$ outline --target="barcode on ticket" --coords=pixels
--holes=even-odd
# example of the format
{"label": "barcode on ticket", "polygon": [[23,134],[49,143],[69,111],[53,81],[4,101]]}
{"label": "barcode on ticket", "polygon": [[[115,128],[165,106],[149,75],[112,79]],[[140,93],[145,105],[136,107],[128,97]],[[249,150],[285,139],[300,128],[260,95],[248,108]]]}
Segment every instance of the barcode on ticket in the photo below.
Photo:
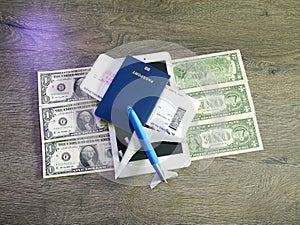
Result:
{"label": "barcode on ticket", "polygon": [[178,107],[174,116],[172,119],[171,123],[170,123],[169,127],[175,130],[177,130],[177,129],[180,124],[183,117],[186,112],[186,110],[182,108]]}

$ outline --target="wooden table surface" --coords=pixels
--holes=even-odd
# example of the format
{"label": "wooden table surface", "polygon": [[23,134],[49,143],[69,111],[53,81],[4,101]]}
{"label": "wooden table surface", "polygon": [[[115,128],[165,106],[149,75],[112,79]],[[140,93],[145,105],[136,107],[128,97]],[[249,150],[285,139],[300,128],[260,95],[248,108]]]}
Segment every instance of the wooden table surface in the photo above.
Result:
{"label": "wooden table surface", "polygon": [[[300,79],[300,0],[222,0],[218,1],[166,0],[125,0],[88,1],[54,0],[18,0],[6,1],[0,0],[0,7],[0,145],[0,224],[300,224],[300,218]],[[150,39],[175,43],[188,49],[199,55],[236,49],[240,49],[242,54],[265,150],[263,151],[218,158],[214,159],[208,168],[204,170],[199,169],[206,162],[196,161],[188,168],[179,171],[179,177],[152,190],[147,186],[129,186],[116,183],[96,174],[69,177],[46,180],[42,179],[42,162],[38,107],[37,71],[91,66],[100,53],[104,53],[118,46],[135,41],[149,40]]]}

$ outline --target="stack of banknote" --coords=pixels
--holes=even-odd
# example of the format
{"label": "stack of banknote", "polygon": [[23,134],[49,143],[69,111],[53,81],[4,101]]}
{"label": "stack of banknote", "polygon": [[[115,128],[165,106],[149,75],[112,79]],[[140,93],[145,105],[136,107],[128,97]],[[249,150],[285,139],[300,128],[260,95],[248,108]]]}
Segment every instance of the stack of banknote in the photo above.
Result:
{"label": "stack of banknote", "polygon": [[177,88],[182,90],[190,96],[200,101],[200,107],[189,128],[187,135],[189,149],[192,160],[235,154],[253,151],[262,150],[263,147],[257,123],[254,106],[240,52],[239,50],[212,54],[175,60],[173,62],[173,67]]}
{"label": "stack of banknote", "polygon": [[94,111],[99,103],[80,90],[80,84],[91,68],[79,68],[65,70],[38,72],[39,108],[42,145],[43,167],[43,177],[45,178],[105,171],[113,169],[112,155],[107,123],[94,116]]}
{"label": "stack of banknote", "polygon": [[[215,157],[260,150],[263,148],[249,87],[240,52],[239,50],[174,60],[172,64],[177,88],[183,91],[200,102],[200,106],[187,133],[186,138],[192,160]],[[42,145],[43,167],[43,174],[44,178],[113,170],[113,164],[111,146],[107,123],[94,115],[94,111],[99,103],[80,89],[80,84],[89,71],[91,67],[52,71],[46,71],[38,72],[38,79],[40,122]]]}

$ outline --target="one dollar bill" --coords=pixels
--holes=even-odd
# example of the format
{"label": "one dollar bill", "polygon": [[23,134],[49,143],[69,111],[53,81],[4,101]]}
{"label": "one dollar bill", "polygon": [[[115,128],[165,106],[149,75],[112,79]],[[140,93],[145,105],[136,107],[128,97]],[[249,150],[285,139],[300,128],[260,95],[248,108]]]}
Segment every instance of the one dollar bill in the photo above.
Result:
{"label": "one dollar bill", "polygon": [[108,126],[106,122],[95,116],[94,112],[98,104],[96,101],[87,101],[79,103],[69,104],[59,106],[54,106],[44,107],[40,108],[41,126],[42,136],[44,141],[62,140],[76,137],[84,135],[89,135],[108,131]]}
{"label": "one dollar bill", "polygon": [[213,89],[207,90],[201,90],[201,88],[193,89],[187,93],[191,97],[199,101],[200,105],[197,113],[193,120],[193,122],[201,121],[214,118],[225,117],[236,115],[241,115],[247,113],[254,113],[254,107],[252,101],[251,95],[248,86],[245,84],[240,84],[238,85],[228,86],[220,88]]}
{"label": "one dollar bill", "polygon": [[192,57],[182,59],[178,59],[173,61],[173,67],[176,84],[179,89],[186,89],[198,87],[202,87],[206,86],[238,81],[246,80],[246,77],[240,52],[239,50],[217,53],[207,55]]}
{"label": "one dollar bill", "polygon": [[187,133],[187,135],[189,150],[193,160],[218,156],[222,156],[253,151],[262,150],[263,148],[257,124],[255,117],[248,118],[241,118],[228,121],[222,121],[200,125],[195,125],[190,127]]}
{"label": "one dollar bill", "polygon": [[108,132],[100,135],[96,135],[83,138],[78,138],[74,139],[55,142],[43,143],[43,158],[44,162],[43,173],[44,178],[48,178],[71,175],[76,175],[85,173],[100,172],[111,170],[113,170],[113,166],[111,146],[110,141],[109,134]]}
{"label": "one dollar bill", "polygon": [[88,100],[92,98],[90,96],[80,89],[80,85],[87,74],[90,70],[90,67],[83,68],[71,69],[66,70],[48,71],[44,71],[38,72],[39,101],[40,105],[65,103],[79,101]]}
{"label": "one dollar bill", "polygon": [[241,55],[239,50],[223,52],[174,60],[173,65],[176,85],[191,97],[197,99],[200,103],[198,110],[187,133],[188,143],[190,154],[193,160],[241,153],[263,149],[262,143],[257,124],[256,119],[255,111]]}

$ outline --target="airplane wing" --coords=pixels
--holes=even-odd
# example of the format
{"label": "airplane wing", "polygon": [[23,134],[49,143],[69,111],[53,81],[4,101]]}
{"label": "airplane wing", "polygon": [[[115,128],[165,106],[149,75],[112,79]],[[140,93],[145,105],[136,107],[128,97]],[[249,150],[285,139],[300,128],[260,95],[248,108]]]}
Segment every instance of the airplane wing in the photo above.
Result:
{"label": "airplane wing", "polygon": [[[134,132],[131,138],[125,153],[123,157],[115,174],[115,179],[120,176],[121,173],[135,153],[139,150],[142,146],[135,132]],[[166,141],[169,142],[181,142],[182,138],[174,136],[169,135],[163,132],[161,132],[147,128],[143,127],[151,143],[156,142]]]}

